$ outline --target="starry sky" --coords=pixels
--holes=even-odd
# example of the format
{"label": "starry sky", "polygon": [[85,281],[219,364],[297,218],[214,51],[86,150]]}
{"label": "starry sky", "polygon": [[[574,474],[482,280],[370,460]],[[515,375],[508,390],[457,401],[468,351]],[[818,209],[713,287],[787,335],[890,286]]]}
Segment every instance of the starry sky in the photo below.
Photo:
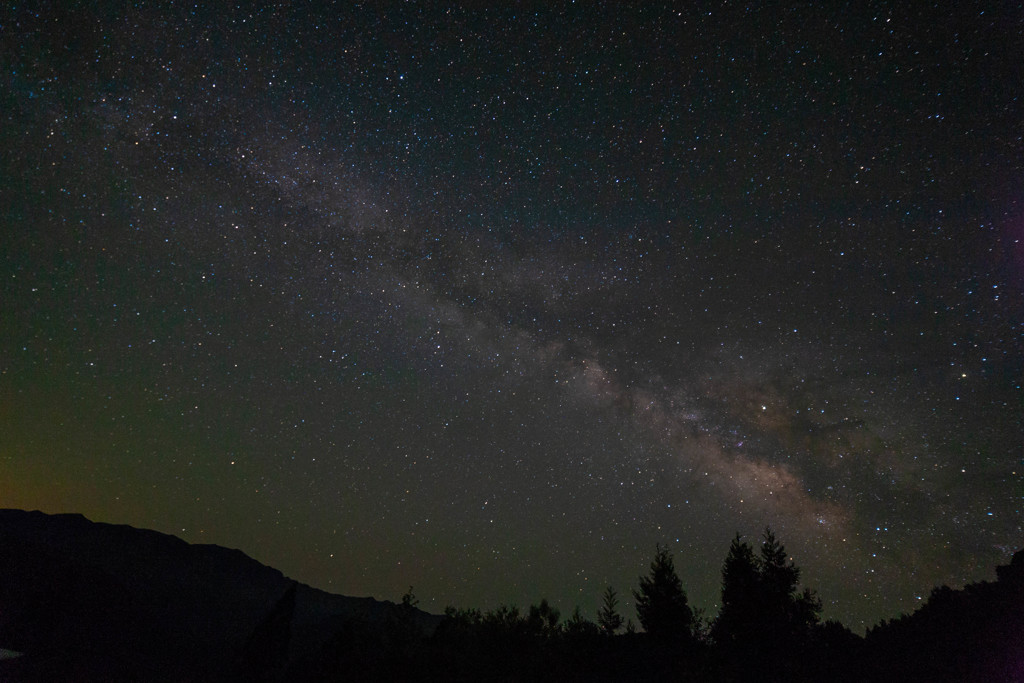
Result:
{"label": "starry sky", "polygon": [[754,539],[771,524],[824,602],[824,614],[858,630],[916,607],[933,586],[989,579],[1024,539],[1024,136],[1024,9],[1015,3],[888,3],[850,3],[597,3],[518,3],[487,9],[412,2],[259,4],[14,2],[2,10],[0,165],[0,506],[83,514],[237,548],[301,581],[335,592],[395,600],[412,584],[423,608],[522,606],[546,597],[568,614],[577,603],[591,619],[609,583],[623,595],[623,612],[659,541],[669,545],[692,604],[715,614],[721,564],[735,532]]}

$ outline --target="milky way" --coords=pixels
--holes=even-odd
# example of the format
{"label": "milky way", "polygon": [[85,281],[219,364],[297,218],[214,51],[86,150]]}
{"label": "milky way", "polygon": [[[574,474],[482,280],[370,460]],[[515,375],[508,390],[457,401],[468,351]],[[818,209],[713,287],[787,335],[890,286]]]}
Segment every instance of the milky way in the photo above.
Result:
{"label": "milky way", "polygon": [[715,614],[720,565],[733,535],[773,527],[824,602],[824,615],[859,629],[915,607],[933,586],[987,579],[1022,541],[1024,206],[1022,70],[1024,14],[1007,6],[916,10],[878,2],[836,11],[796,4],[769,9],[713,4],[686,11],[577,3],[537,11],[440,9],[411,3],[331,8],[290,4],[222,12],[171,3],[70,11],[56,4],[4,9],[0,343],[0,504],[154,528],[189,540],[235,547],[303,582],[337,592],[396,600],[411,584],[426,609],[550,601],[592,616],[606,584],[627,595],[661,541],[671,548],[692,603]]}

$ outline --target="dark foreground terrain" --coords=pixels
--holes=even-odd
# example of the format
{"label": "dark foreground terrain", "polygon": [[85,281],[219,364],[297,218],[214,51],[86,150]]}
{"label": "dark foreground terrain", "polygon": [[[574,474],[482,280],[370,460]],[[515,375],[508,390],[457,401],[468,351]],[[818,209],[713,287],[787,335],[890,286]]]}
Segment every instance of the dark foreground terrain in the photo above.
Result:
{"label": "dark foreground terrain", "polygon": [[490,612],[449,609],[444,617],[419,611],[411,594],[399,604],[329,594],[298,583],[236,551],[210,545],[190,545],[172,536],[125,526],[94,523],[81,516],[0,509],[0,681],[94,681],[593,680],[1024,681],[1024,550],[997,571],[998,581],[970,585],[961,590],[937,588],[917,613],[877,625],[863,639],[836,622],[819,623],[820,606],[812,591],[798,592],[799,570],[784,560],[783,548],[768,531],[759,557],[737,538],[723,567],[723,609],[714,619],[704,620],[690,610],[669,554],[661,549],[636,594],[641,633],[616,613],[613,591],[595,624],[576,613],[566,620],[544,600],[524,611],[504,606]]}
{"label": "dark foreground terrain", "polygon": [[317,658],[325,644],[347,627],[378,631],[398,614],[424,632],[431,632],[442,618],[411,608],[400,609],[393,603],[334,595],[295,582],[240,552],[213,545],[190,545],[173,536],[124,526],[94,523],[79,515],[54,515],[16,510],[0,510],[0,648],[26,654],[16,659],[0,660],[0,680],[214,680],[274,678],[287,672],[285,667]]}

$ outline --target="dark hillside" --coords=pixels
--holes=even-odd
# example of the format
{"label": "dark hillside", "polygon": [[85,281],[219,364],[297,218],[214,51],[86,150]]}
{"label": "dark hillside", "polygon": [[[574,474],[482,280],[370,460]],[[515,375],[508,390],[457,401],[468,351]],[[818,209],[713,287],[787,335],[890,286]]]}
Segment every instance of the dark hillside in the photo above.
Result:
{"label": "dark hillside", "polygon": [[971,584],[958,591],[945,586],[934,589],[925,605],[912,614],[880,624],[869,632],[866,638],[872,675],[879,680],[886,674],[894,680],[947,681],[1024,681],[1024,549],[1014,555],[1009,565],[997,567],[997,581]]}
{"label": "dark hillside", "polygon": [[[1,663],[11,672],[25,671],[25,677],[105,680],[141,678],[145,680],[219,679],[246,667],[245,657],[264,657],[276,647],[292,662],[317,653],[344,623],[355,620],[368,625],[385,623],[396,607],[390,603],[334,595],[299,584],[237,551],[213,545],[191,545],[171,535],[129,527],[91,522],[81,515],[53,515],[15,510],[0,510],[0,647],[28,654],[23,658]],[[416,610],[417,617],[428,630],[439,619]]]}

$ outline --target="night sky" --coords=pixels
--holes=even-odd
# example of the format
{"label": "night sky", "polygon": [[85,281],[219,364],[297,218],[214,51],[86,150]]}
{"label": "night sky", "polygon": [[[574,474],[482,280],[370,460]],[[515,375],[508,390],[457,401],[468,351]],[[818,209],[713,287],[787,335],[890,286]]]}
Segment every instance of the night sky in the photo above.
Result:
{"label": "night sky", "polygon": [[635,616],[629,595],[660,542],[669,544],[692,605],[716,614],[721,563],[736,531],[753,540],[771,524],[824,603],[824,615],[858,629],[916,608],[934,586],[990,579],[1024,540],[1024,8],[1013,3],[876,3],[697,3],[681,12],[656,3],[548,3],[500,9],[446,9],[432,3],[285,3],[263,8],[177,3],[17,3],[2,10],[0,164],[0,506],[82,514],[236,548],[300,581],[335,592],[396,600],[412,584],[423,608],[525,606],[545,596],[566,615],[577,603],[591,620],[606,584],[618,588],[626,616]]}

